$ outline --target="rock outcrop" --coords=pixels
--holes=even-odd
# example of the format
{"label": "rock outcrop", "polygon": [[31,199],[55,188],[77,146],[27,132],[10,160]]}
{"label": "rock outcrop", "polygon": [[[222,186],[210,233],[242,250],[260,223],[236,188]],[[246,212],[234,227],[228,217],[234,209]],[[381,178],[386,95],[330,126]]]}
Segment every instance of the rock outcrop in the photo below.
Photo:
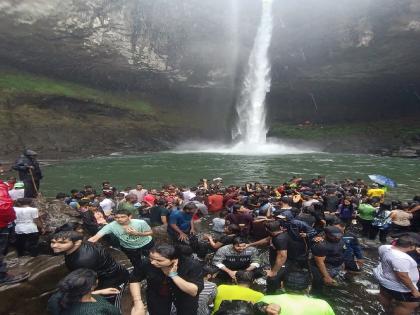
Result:
{"label": "rock outcrop", "polygon": [[[0,64],[39,74],[72,81],[112,91],[139,92],[156,104],[198,122],[203,136],[217,138],[228,137],[234,113],[233,109],[256,31],[260,13],[260,0],[227,1],[223,0],[60,0],[0,0]],[[274,1],[274,32],[270,50],[273,84],[267,99],[269,110],[269,124],[287,121],[297,123],[308,120],[317,123],[344,121],[373,121],[420,114],[420,6],[417,0],[388,0],[298,1]],[[130,140],[128,145],[138,148],[145,147]],[[162,130],[163,139],[174,131]],[[159,135],[153,145],[159,147]]]}

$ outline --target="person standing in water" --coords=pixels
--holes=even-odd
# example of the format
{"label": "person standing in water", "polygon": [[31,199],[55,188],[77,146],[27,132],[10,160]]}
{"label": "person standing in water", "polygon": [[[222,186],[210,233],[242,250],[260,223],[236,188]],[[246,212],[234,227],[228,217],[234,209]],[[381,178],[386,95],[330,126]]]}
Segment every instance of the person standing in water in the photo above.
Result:
{"label": "person standing in water", "polygon": [[26,149],[20,157],[16,160],[15,164],[12,168],[19,172],[19,178],[24,184],[25,189],[24,192],[24,198],[36,198],[39,191],[40,181],[43,177],[39,164],[36,158],[37,154],[34,150]]}

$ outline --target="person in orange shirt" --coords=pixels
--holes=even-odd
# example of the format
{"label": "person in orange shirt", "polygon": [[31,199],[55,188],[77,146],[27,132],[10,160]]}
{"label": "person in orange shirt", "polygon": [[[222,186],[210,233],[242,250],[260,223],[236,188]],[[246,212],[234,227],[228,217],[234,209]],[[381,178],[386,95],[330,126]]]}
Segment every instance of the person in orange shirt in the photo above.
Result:
{"label": "person in orange shirt", "polygon": [[208,211],[212,213],[221,211],[223,208],[223,195],[221,191],[217,191],[217,193],[213,191],[211,191],[211,193],[208,197],[207,199]]}

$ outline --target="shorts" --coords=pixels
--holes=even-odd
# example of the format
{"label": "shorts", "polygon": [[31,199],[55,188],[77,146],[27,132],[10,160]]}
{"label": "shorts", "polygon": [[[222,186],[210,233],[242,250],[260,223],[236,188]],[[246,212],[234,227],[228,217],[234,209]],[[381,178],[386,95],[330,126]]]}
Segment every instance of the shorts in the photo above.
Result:
{"label": "shorts", "polygon": [[380,287],[381,291],[382,291],[389,295],[394,299],[398,301],[409,302],[420,302],[420,298],[414,298],[411,292],[402,292],[391,290],[380,285]]}

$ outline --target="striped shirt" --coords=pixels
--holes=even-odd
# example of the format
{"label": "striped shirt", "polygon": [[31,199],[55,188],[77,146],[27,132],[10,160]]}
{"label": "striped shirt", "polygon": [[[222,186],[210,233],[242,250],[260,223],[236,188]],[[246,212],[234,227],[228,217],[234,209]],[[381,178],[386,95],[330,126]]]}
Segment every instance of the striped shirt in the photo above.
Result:
{"label": "striped shirt", "polygon": [[198,307],[197,315],[209,315],[210,313],[209,305],[213,303],[215,297],[217,292],[217,288],[216,284],[205,280],[204,283],[204,287],[199,296]]}

